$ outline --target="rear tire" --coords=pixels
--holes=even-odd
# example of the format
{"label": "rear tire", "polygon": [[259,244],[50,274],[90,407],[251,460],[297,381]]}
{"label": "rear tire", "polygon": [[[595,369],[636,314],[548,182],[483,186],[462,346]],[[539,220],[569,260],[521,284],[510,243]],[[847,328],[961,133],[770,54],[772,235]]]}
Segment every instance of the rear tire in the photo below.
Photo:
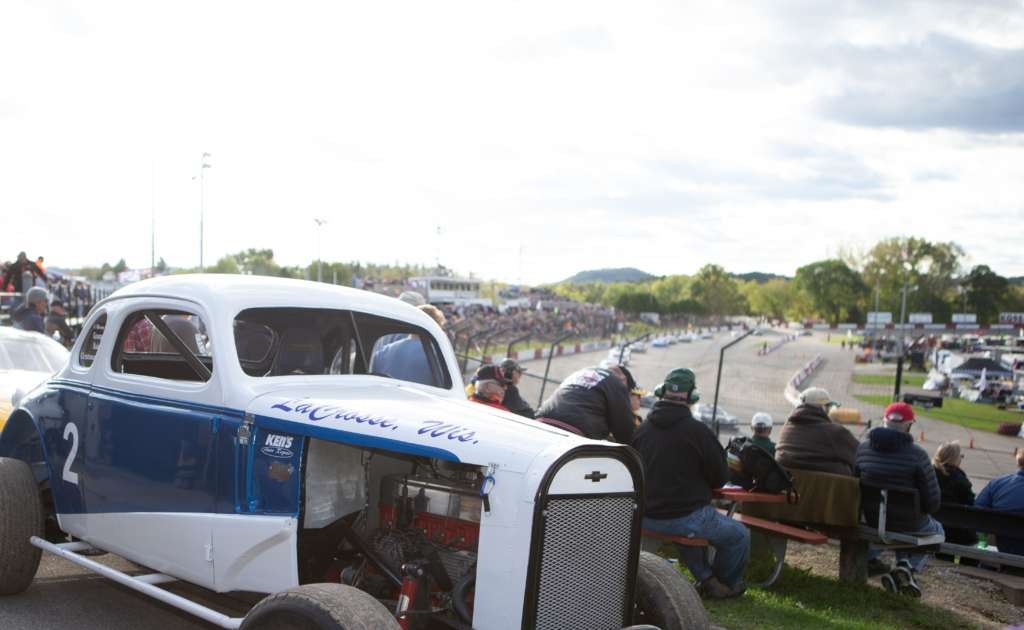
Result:
{"label": "rear tire", "polygon": [[43,516],[38,486],[29,465],[20,460],[0,457],[0,595],[12,595],[20,593],[27,589],[33,580],[40,562],[41,550],[31,545],[29,539],[33,536],[43,536]]}
{"label": "rear tire", "polygon": [[241,626],[241,630],[399,630],[400,626],[392,614],[379,602],[367,593],[354,587],[338,584],[322,583],[304,585],[271,595],[260,601],[246,616]]}
{"label": "rear tire", "polygon": [[702,630],[709,627],[709,622],[702,602],[693,585],[679,572],[675,566],[659,556],[648,552],[640,552],[637,577],[637,603],[634,623],[650,624],[664,630]]}

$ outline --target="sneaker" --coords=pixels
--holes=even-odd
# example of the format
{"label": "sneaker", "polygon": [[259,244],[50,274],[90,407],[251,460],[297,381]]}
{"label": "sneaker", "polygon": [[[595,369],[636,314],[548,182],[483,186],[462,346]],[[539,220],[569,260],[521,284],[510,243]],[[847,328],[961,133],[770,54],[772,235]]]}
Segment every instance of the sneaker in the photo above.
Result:
{"label": "sneaker", "polygon": [[902,560],[897,563],[897,566],[890,574],[900,593],[906,595],[917,598],[921,597],[921,590],[914,577],[914,571],[907,560]]}
{"label": "sneaker", "polygon": [[887,574],[892,570],[892,566],[879,558],[873,558],[868,560],[867,567],[869,577],[872,577]]}
{"label": "sneaker", "polygon": [[699,584],[698,589],[701,595],[710,599],[724,599],[735,596],[732,589],[723,584],[713,576],[706,579]]}

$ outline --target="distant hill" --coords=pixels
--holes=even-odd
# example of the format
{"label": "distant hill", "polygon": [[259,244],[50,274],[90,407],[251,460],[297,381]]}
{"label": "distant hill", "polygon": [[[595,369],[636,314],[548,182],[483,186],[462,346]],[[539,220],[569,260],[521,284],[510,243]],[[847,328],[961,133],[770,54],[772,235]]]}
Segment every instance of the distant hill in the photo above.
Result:
{"label": "distant hill", "polygon": [[1009,277],[1008,280],[1010,284],[1015,285],[1024,285],[1024,276],[1017,276],[1015,277]]}
{"label": "distant hill", "polygon": [[603,269],[582,271],[567,279],[563,282],[574,284],[599,283],[628,282],[640,282],[655,279],[655,276],[635,268],[616,268],[612,269]]}
{"label": "distant hill", "polygon": [[774,279],[782,279],[787,280],[792,279],[786,276],[769,273],[759,272],[747,272],[749,273],[735,274],[731,274],[734,278],[745,281],[753,281],[759,284],[763,284]]}

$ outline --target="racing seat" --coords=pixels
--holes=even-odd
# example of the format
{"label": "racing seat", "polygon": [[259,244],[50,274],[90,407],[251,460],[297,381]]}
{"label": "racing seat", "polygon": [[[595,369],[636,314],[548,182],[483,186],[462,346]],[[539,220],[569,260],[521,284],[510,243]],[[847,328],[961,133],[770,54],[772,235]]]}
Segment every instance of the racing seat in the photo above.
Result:
{"label": "racing seat", "polygon": [[275,376],[297,374],[322,374],[324,369],[323,350],[321,340],[317,332],[307,328],[287,328],[281,336],[280,345],[271,370],[271,375]]}

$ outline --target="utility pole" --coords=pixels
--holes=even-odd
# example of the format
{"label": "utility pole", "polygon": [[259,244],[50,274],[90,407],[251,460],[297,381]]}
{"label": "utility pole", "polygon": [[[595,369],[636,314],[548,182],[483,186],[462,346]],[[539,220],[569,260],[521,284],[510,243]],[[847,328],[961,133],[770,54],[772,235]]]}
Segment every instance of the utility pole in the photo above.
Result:
{"label": "utility pole", "polygon": [[199,270],[201,274],[204,270],[204,171],[212,166],[207,163],[207,158],[211,157],[211,153],[203,152],[201,158],[201,167],[198,175],[192,178],[198,177],[200,186],[200,222],[199,245]]}
{"label": "utility pole", "polygon": [[325,219],[315,218],[313,219],[317,226],[317,281],[322,283],[322,269],[321,246],[321,229],[327,222]]}
{"label": "utility pole", "polygon": [[151,268],[151,274],[155,268],[155,160],[151,160]]}

